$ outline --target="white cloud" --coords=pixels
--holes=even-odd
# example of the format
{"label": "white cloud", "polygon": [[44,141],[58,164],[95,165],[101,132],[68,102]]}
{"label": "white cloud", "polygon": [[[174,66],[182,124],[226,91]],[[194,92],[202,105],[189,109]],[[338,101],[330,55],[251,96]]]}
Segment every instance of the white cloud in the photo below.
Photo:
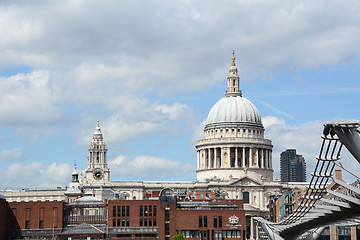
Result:
{"label": "white cloud", "polygon": [[271,139],[274,146],[273,151],[273,162],[274,176],[278,176],[280,180],[280,153],[288,149],[296,149],[298,155],[302,155],[305,159],[307,166],[307,177],[309,178],[311,172],[313,172],[322,142],[321,136],[323,129],[323,123],[319,121],[309,122],[304,123],[299,126],[291,126],[287,125],[284,119],[280,119],[276,117],[272,116],[267,116],[263,118],[263,123],[266,130],[265,133],[265,138]]}
{"label": "white cloud", "polygon": [[26,124],[51,123],[59,120],[62,112],[54,103],[55,99],[52,97],[52,93],[48,85],[49,73],[44,71],[34,71],[28,74],[19,74],[9,77],[0,77],[0,82],[2,86],[0,90],[0,111],[2,116],[0,120],[1,123],[10,125],[17,124]]}
{"label": "white cloud", "polygon": [[2,181],[0,183],[0,188],[5,189],[33,188],[53,188],[59,186],[64,187],[68,185],[71,180],[71,176],[72,168],[69,164],[59,164],[53,163],[49,165],[41,162],[33,162],[27,165],[25,164],[15,163],[10,165],[8,168],[3,171]]}
{"label": "white cloud", "polygon": [[0,162],[3,161],[12,161],[22,160],[24,158],[24,154],[22,148],[20,147],[14,147],[16,148],[7,149],[0,151]]}
{"label": "white cloud", "polygon": [[[121,100],[117,103],[118,109],[113,111],[109,117],[101,120],[102,130],[107,142],[112,143],[116,142],[120,143],[132,140],[137,138],[145,139],[149,138],[154,134],[165,134],[178,135],[183,133],[184,129],[188,129],[192,123],[191,122],[195,115],[194,110],[187,105],[179,103],[167,104],[153,103],[149,105],[147,101],[136,98],[128,98],[121,96],[116,99]],[[75,135],[78,139],[77,143],[80,145],[88,144],[89,140],[91,137],[89,129],[93,129],[96,117],[85,114],[82,118],[83,120],[81,130],[76,131]]]}
{"label": "white cloud", "polygon": [[40,138],[46,136],[54,135],[59,132],[56,128],[52,127],[48,127],[44,125],[33,125],[29,126],[25,125],[23,125],[15,128],[15,135],[20,137],[28,144],[36,144]]}
{"label": "white cloud", "polygon": [[[357,13],[360,7],[357,1],[342,2],[330,1],[295,1],[287,2],[272,0],[265,2],[247,2],[241,1],[231,4],[222,4],[217,1],[171,1],[143,2],[140,9],[137,2],[126,2],[119,4],[115,1],[109,1],[105,4],[94,1],[56,1],[40,4],[27,4],[23,2],[14,7],[7,4],[0,4],[0,31],[6,33],[0,43],[3,50],[0,54],[0,62],[18,65],[29,65],[35,68],[41,67],[62,74],[61,82],[69,88],[76,88],[71,93],[75,92],[79,86],[83,89],[90,87],[89,91],[98,84],[112,86],[114,91],[122,92],[126,83],[121,83],[125,78],[129,84],[125,88],[131,92],[139,90],[139,85],[146,91],[157,88],[160,94],[171,94],[175,92],[201,91],[225,79],[221,78],[214,79],[217,72],[230,64],[231,50],[235,49],[238,53],[237,61],[241,67],[240,71],[245,80],[254,75],[263,74],[267,75],[288,64],[294,68],[315,67],[351,61],[359,58],[360,20]],[[71,95],[75,98],[89,96],[86,90],[81,96]],[[128,13],[137,11],[136,15]],[[73,77],[66,79],[64,75]]]}
{"label": "white cloud", "polygon": [[[273,162],[274,176],[278,176],[280,180],[280,153],[288,149],[296,149],[298,155],[302,155],[305,159],[307,166],[307,179],[310,180],[312,171],[314,172],[317,161],[316,157],[318,157],[320,150],[323,141],[321,137],[323,129],[324,122],[316,121],[304,123],[298,126],[290,126],[282,119],[272,116],[267,116],[262,119],[265,129],[266,127],[265,137],[271,140],[274,146],[273,151]],[[340,162],[346,167],[355,170],[358,166],[358,162],[349,152],[344,145],[340,154],[341,158]],[[343,179],[349,182],[353,182],[355,179],[344,171],[343,172]]]}
{"label": "white cloud", "polygon": [[122,177],[144,178],[151,179],[160,179],[176,177],[182,176],[186,174],[190,171],[195,171],[194,166],[192,165],[183,165],[178,161],[162,158],[151,156],[138,156],[133,159],[123,156],[119,156],[114,159],[109,161],[109,166],[111,170],[112,178],[114,180],[121,180]]}

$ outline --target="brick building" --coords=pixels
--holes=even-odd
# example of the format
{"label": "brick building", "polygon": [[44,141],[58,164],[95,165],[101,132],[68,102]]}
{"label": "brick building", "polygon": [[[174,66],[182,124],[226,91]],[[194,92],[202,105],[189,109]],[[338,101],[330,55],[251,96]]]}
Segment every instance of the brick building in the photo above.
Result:
{"label": "brick building", "polygon": [[5,199],[1,199],[0,211],[5,214],[0,217],[0,239],[24,239],[28,238],[51,239],[88,239],[89,236],[93,239],[159,239],[170,240],[175,234],[181,234],[188,239],[210,239],[214,240],[227,239],[245,239],[245,212],[242,200],[225,200],[212,192],[176,194],[169,189],[150,194],[150,199],[135,200],[110,199],[106,203],[91,196],[84,196],[70,203],[66,203],[62,201],[22,202],[13,202],[7,203]]}

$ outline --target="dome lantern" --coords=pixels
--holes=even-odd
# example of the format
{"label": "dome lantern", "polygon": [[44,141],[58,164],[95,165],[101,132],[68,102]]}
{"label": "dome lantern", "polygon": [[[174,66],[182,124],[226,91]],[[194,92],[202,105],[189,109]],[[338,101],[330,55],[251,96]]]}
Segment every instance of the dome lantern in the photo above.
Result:
{"label": "dome lantern", "polygon": [[242,96],[242,93],[240,89],[240,78],[238,75],[238,70],[235,63],[235,52],[233,49],[232,65],[230,68],[229,72],[228,81],[228,86],[225,94],[227,97],[232,96]]}

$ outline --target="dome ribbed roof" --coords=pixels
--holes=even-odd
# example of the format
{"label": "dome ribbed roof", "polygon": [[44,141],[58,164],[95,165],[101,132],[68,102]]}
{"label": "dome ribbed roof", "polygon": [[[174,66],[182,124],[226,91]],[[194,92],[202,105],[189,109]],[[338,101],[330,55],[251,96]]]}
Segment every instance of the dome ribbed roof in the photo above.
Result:
{"label": "dome ribbed roof", "polygon": [[259,113],[257,109],[254,104],[253,104],[247,99],[243,97],[239,96],[228,96],[230,97],[225,97],[221,99],[213,106],[208,115],[206,124],[227,123],[235,123],[235,122],[256,124],[262,126],[261,118]]}

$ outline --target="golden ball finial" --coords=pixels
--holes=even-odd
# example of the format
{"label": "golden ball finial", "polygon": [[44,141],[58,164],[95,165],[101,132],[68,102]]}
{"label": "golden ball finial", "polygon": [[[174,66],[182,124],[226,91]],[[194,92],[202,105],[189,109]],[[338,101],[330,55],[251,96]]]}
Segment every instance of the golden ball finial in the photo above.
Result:
{"label": "golden ball finial", "polygon": [[232,66],[235,66],[235,57],[234,54],[235,56],[235,51],[233,50],[232,64]]}
{"label": "golden ball finial", "polygon": [[97,127],[99,127],[99,120],[97,120]]}

